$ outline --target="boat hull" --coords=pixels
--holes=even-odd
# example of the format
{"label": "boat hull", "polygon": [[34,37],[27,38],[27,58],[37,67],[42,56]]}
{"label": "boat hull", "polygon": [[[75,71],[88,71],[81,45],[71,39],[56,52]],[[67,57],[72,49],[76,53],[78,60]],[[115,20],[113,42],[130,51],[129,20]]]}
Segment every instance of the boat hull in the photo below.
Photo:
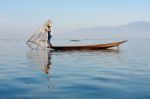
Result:
{"label": "boat hull", "polygon": [[116,42],[104,44],[88,45],[78,46],[54,46],[50,47],[54,50],[65,51],[79,50],[99,50],[108,49],[113,47],[117,47],[121,44],[127,42],[127,39],[126,41]]}

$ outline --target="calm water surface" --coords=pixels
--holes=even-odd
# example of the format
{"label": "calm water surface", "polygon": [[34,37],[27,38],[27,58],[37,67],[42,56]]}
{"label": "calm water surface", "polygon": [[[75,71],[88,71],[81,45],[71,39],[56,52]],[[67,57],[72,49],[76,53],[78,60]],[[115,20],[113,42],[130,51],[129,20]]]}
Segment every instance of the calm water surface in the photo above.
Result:
{"label": "calm water surface", "polygon": [[[26,46],[25,41],[21,40],[13,40],[1,39],[0,42],[0,99],[7,99],[5,98],[14,99],[42,99],[40,98],[47,99],[51,98],[54,99],[115,99],[150,99],[150,50],[149,43],[150,45],[150,40],[130,40],[126,43],[120,46],[119,50],[88,51],[79,51],[61,52],[57,52],[49,53],[49,51],[35,51],[31,50]],[[75,44],[80,43],[84,44],[90,42],[95,43],[102,42],[99,40],[87,40],[83,41],[74,42],[68,41],[63,42],[67,42]],[[57,40],[58,44],[63,41]]]}

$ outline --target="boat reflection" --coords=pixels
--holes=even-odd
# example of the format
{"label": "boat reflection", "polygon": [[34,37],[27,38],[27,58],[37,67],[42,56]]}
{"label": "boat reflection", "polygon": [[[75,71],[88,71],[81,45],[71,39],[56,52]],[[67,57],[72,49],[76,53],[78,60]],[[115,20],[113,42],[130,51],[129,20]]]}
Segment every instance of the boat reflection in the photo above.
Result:
{"label": "boat reflection", "polygon": [[109,49],[97,50],[73,50],[67,51],[69,50],[63,51],[65,50],[61,51],[57,50],[52,52],[58,52],[56,53],[63,52],[61,53],[67,52],[67,53],[71,52],[71,53],[75,52],[80,53],[92,53],[93,54],[98,52],[101,53],[120,53],[120,51],[121,51],[119,47],[113,49]]}
{"label": "boat reflection", "polygon": [[45,74],[49,74],[52,66],[51,61],[51,55],[52,57],[51,52],[50,50],[29,50],[29,52],[27,52],[27,58],[29,62],[29,63],[33,68],[37,69],[41,69]]}

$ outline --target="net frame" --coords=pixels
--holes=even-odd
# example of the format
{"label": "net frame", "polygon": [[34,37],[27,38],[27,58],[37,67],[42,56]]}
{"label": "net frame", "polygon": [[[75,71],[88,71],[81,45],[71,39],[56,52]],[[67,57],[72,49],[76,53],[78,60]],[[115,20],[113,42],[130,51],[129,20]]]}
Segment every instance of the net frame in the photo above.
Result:
{"label": "net frame", "polygon": [[42,48],[43,49],[47,48],[48,44],[47,43],[48,37],[48,33],[46,33],[45,29],[47,29],[48,24],[51,28],[52,27],[52,23],[51,20],[49,20],[45,22],[40,28],[36,30],[33,34],[26,42],[26,43],[31,49],[35,49]]}

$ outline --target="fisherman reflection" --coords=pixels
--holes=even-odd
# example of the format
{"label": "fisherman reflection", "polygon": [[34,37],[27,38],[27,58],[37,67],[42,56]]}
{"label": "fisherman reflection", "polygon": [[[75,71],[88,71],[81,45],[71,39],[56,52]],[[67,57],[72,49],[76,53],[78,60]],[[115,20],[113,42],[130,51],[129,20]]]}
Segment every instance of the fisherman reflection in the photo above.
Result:
{"label": "fisherman reflection", "polygon": [[26,53],[28,61],[30,65],[31,67],[32,65],[32,68],[36,69],[36,70],[40,68],[40,70],[46,74],[47,75],[46,78],[48,81],[48,89],[53,89],[54,86],[53,83],[52,83],[50,78],[51,78],[50,74],[51,66],[52,66],[51,62],[51,58],[52,54],[50,50],[30,50],[30,51]]}
{"label": "fisherman reflection", "polygon": [[49,70],[51,67],[51,51],[49,51],[51,50],[47,51],[47,57],[46,64],[44,70],[45,73],[48,74],[49,74]]}

